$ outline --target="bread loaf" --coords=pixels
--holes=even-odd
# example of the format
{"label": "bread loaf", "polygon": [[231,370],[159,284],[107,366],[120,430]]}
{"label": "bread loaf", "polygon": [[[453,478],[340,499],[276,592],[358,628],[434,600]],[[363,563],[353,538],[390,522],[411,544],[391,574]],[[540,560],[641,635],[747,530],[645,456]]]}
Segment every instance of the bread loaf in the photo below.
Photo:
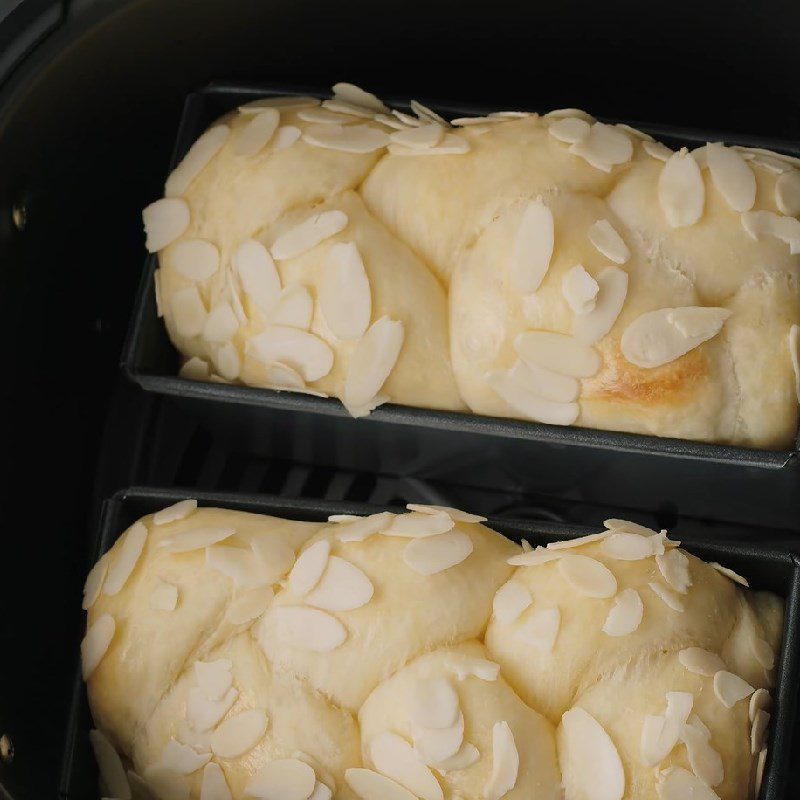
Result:
{"label": "bread loaf", "polygon": [[773,449],[790,447],[798,428],[800,289],[800,161],[784,155],[714,143],[675,152],[626,125],[608,125],[572,108],[543,115],[513,111],[448,121],[414,101],[412,114],[389,110],[379,99],[348,84],[336,84],[332,100],[284,97],[256,100],[223,117],[201,136],[167,181],[165,196],[143,211],[149,250],[157,252],[156,297],[171,339],[184,358],[183,377],[338,396],[352,415],[363,416],[385,401],[421,407]]}
{"label": "bread loaf", "polygon": [[742,590],[738,575],[687,554],[665,535],[616,519],[594,535],[526,550],[481,524],[483,518],[448,509],[414,506],[409,513],[333,518],[327,523],[305,523],[182,503],[134,522],[90,573],[83,596],[89,624],[81,649],[104,797],[129,798],[134,791],[165,800],[297,799],[397,800],[683,800],[687,797],[734,800],[752,797],[764,760],[774,668],[782,631],[783,602],[772,594]]}

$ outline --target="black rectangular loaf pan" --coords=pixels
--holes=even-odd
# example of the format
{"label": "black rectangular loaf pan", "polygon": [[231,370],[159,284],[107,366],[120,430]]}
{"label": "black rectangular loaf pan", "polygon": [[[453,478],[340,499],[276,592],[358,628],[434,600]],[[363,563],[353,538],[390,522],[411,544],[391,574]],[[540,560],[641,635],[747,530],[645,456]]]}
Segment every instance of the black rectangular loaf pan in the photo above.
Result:
{"label": "black rectangular loaf pan", "polygon": [[[402,472],[405,468],[399,454],[408,451],[410,441],[427,443],[438,456],[448,452],[457,458],[467,440],[471,447],[484,448],[491,443],[496,455],[512,450],[515,457],[557,445],[625,453],[647,454],[778,470],[795,458],[800,447],[800,434],[791,450],[772,451],[626,433],[550,425],[456,412],[434,411],[390,404],[380,407],[365,419],[352,420],[337,399],[225,384],[196,382],[177,377],[179,358],[157,316],[153,286],[156,256],[149,256],[146,264],[122,361],[128,375],[146,390],[174,396],[199,413],[213,430],[247,438],[250,447],[260,447],[258,429],[269,420],[280,419],[280,429],[313,427],[316,439],[344,440],[348,446],[324,448],[316,453],[316,462],[338,466]],[[261,88],[220,84],[210,86],[189,96],[185,104],[171,166],[177,164],[194,141],[218,116],[256,97],[300,93],[322,96],[319,91],[291,88]],[[800,156],[800,146],[786,141],[641,123],[639,127],[675,147],[694,146],[710,141],[761,147]],[[447,103],[432,104],[446,115],[482,114],[491,109],[455,107]],[[394,453],[394,462],[386,464],[387,453]]]}
{"label": "black rectangular loaf pan", "polygon": [[[789,785],[791,765],[797,754],[792,740],[796,722],[796,705],[800,668],[800,562],[794,553],[770,551],[749,544],[696,539],[684,536],[677,530],[672,533],[682,540],[682,547],[707,561],[717,561],[745,575],[753,588],[774,591],[786,600],[786,612],[780,657],[778,662],[768,755],[760,800],[786,800],[797,796],[798,787]],[[296,500],[274,496],[230,494],[214,492],[183,492],[179,490],[135,487],[118,493],[104,503],[95,543],[95,557],[107,550],[124,530],[138,518],[189,496],[197,498],[202,506],[215,506],[305,520],[325,520],[331,513],[368,514],[383,509],[362,504]],[[74,659],[75,678],[73,699],[65,745],[60,796],[65,800],[94,800],[97,796],[97,774],[87,735],[91,723],[85,691],[80,675],[79,659]],[[516,541],[525,538],[535,545],[594,532],[586,528],[541,522],[489,519],[486,525]]]}

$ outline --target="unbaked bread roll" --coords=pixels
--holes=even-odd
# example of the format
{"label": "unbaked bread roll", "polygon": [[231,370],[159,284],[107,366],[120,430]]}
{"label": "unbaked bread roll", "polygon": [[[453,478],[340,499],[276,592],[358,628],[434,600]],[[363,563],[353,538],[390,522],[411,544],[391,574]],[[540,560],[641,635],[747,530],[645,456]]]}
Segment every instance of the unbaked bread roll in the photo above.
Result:
{"label": "unbaked bread roll", "polygon": [[739,575],[687,555],[665,536],[629,523],[611,520],[606,532],[526,551],[480,524],[483,518],[450,509],[414,506],[409,513],[333,518],[325,525],[209,508],[188,499],[133,524],[91,570],[83,596],[89,624],[80,651],[95,728],[90,735],[98,759],[103,793],[109,797],[154,796],[162,800],[357,800],[466,800],[559,799],[572,800],[746,800],[763,769],[774,668],[782,629],[783,601],[768,593],[741,591]]}
{"label": "unbaked bread roll", "polygon": [[223,117],[203,135],[167,181],[166,197],[144,210],[149,250],[160,252],[155,291],[169,334],[185,359],[183,376],[337,396],[358,417],[385,401],[536,421],[774,449],[792,445],[800,417],[800,160],[786,156],[714,143],[676,153],[629,126],[604,124],[573,108],[540,115],[511,111],[449,122],[412,100],[413,115],[389,110],[380,100],[348,84],[336,84],[334,99],[266,98]]}

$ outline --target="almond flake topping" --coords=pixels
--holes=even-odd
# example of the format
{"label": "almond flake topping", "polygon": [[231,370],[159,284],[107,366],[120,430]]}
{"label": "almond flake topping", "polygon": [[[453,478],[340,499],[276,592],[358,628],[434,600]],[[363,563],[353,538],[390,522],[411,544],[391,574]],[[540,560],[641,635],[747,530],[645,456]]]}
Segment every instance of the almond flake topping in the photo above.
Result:
{"label": "almond flake topping", "polygon": [[88,574],[83,589],[83,596],[82,609],[87,610],[93,606],[99,596],[108,570],[109,555],[104,553],[92,568]]}
{"label": "almond flake topping", "polygon": [[238,547],[217,546],[206,548],[206,565],[230,578],[239,588],[247,590],[267,585],[270,577],[264,573],[261,563],[252,550]]}
{"label": "almond flake topping", "polygon": [[355,517],[352,522],[347,522],[337,525],[335,536],[337,540],[344,543],[351,542],[361,542],[372,536],[385,530],[391,525],[394,515],[388,512],[382,512],[362,518]]}
{"label": "almond flake topping", "polygon": [[574,707],[563,714],[557,733],[558,753],[567,797],[579,797],[588,800],[621,800],[625,792],[625,773],[617,750],[612,740],[597,720],[580,707]]}
{"label": "almond flake topping", "polygon": [[295,327],[274,325],[267,327],[264,331],[248,340],[246,348],[250,355],[266,364],[282,363],[299,372],[305,382],[313,382],[327,375],[333,367],[333,352],[328,344],[313,334]]}
{"label": "almond flake topping", "polygon": [[233,679],[232,672],[232,662],[228,659],[218,659],[210,662],[198,661],[194,663],[195,676],[198,686],[206,697],[212,700],[220,700],[231,688]]}
{"label": "almond flake topping", "polygon": [[601,359],[596,350],[581,344],[571,337],[567,335],[545,331],[528,331],[517,335],[514,341],[514,347],[518,355],[525,363],[537,365],[561,374],[579,378],[590,378],[600,370]]}
{"label": "almond flake topping", "polygon": [[616,264],[624,264],[630,259],[630,251],[622,238],[607,219],[597,220],[589,229],[588,235],[591,242],[598,251]]}
{"label": "almond flake topping", "polygon": [[775,664],[775,655],[771,646],[767,641],[760,637],[756,637],[751,640],[751,648],[754,655],[760,666],[766,670],[772,670]]}
{"label": "almond flake topping", "polygon": [[209,762],[204,767],[200,792],[200,800],[232,800],[232,796],[223,772],[219,765],[213,762]]}
{"label": "almond flake topping", "polygon": [[299,555],[288,577],[288,589],[298,597],[304,597],[318,584],[327,566],[330,553],[330,542],[326,540],[321,540],[316,542]]}
{"label": "almond flake topping", "polygon": [[327,561],[327,566],[319,582],[305,598],[305,602],[310,606],[332,611],[347,611],[359,608],[367,604],[373,595],[374,588],[368,577],[355,565],[345,560],[335,556],[330,556]]}
{"label": "almond flake topping", "polygon": [[718,672],[725,669],[725,665],[721,658],[716,654],[710,651],[697,647],[691,647],[681,650],[678,654],[678,659],[687,671],[707,677],[712,677]]}
{"label": "almond flake topping", "polygon": [[321,102],[317,98],[305,96],[277,96],[273,97],[267,97],[258,99],[238,107],[240,114],[256,114],[261,113],[263,109],[270,108],[276,108],[280,110],[292,110],[318,106]]}
{"label": "almond flake topping", "polygon": [[798,402],[800,404],[800,326],[794,324],[790,327],[788,341],[789,351],[795,379],[795,389]]}
{"label": "almond flake topping", "polygon": [[347,631],[338,619],[322,610],[297,606],[273,606],[268,613],[274,619],[277,638],[287,645],[312,652],[329,652],[340,646],[347,637]]}
{"label": "almond flake topping", "polygon": [[766,734],[771,716],[769,713],[762,709],[757,711],[751,729],[751,753],[754,755],[758,754],[766,745]]}
{"label": "almond flake topping", "polygon": [[175,739],[171,739],[162,751],[160,758],[157,764],[159,768],[178,775],[188,775],[198,770],[206,764],[211,758],[211,753],[197,753],[192,747],[182,744]]}
{"label": "almond flake topping", "polygon": [[409,718],[416,726],[434,729],[446,729],[457,723],[459,711],[459,698],[448,679],[441,677],[434,678],[418,679],[413,685],[409,698]]}
{"label": "almond flake topping", "polygon": [[354,84],[343,82],[339,82],[332,87],[335,99],[353,105],[369,109],[375,112],[386,112],[389,110],[377,96],[360,88]]}
{"label": "almond flake topping", "polygon": [[184,194],[194,180],[205,168],[226,142],[230,133],[230,128],[225,125],[218,125],[209,129],[200,136],[168,178],[165,185],[165,196],[170,197],[176,197]]}
{"label": "almond flake topping", "polygon": [[800,253],[800,220],[793,217],[782,216],[770,211],[749,211],[741,214],[741,222],[746,231],[751,238],[758,240],[767,235],[774,237],[786,243],[789,247],[790,254],[795,255]]}
{"label": "almond flake topping", "polygon": [[627,124],[622,123],[618,123],[614,126],[628,133],[643,142],[653,142],[655,141],[652,136]]}
{"label": "almond flake topping", "polygon": [[146,237],[146,247],[149,253],[153,253],[163,249],[184,234],[190,224],[190,210],[185,201],[179,198],[163,198],[147,206],[142,212],[142,216]]}
{"label": "almond flake topping", "polygon": [[671,767],[659,774],[657,789],[659,800],[689,800],[720,800],[719,796],[698,777],[680,767]]}
{"label": "almond flake topping", "polygon": [[189,239],[178,242],[171,246],[166,255],[168,265],[174,269],[187,279],[198,282],[207,280],[217,272],[219,267],[219,252],[214,244],[201,239]]}
{"label": "almond flake topping", "polygon": [[613,166],[625,163],[631,160],[633,153],[633,146],[629,137],[622,130],[600,122],[596,122],[591,126],[588,136],[569,147],[569,152],[581,157],[592,166],[606,172],[610,172]]}
{"label": "almond flake topping", "polygon": [[684,724],[681,729],[680,739],[685,746],[689,762],[693,772],[698,777],[707,785],[713,787],[719,785],[724,779],[724,769],[722,759],[719,753],[710,745],[707,731],[689,724]]}
{"label": "almond flake topping", "polygon": [[147,527],[140,521],[136,521],[126,532],[112,562],[109,566],[103,588],[103,595],[114,596],[123,588],[134,569],[144,548],[148,533]]}
{"label": "almond flake topping", "polygon": [[299,224],[282,234],[273,244],[271,248],[271,255],[278,260],[285,260],[297,257],[317,246],[318,244],[343,230],[348,225],[348,216],[340,210],[330,210],[314,214]]}
{"label": "almond flake topping", "polygon": [[755,776],[755,785],[754,790],[755,797],[759,798],[766,763],[767,753],[767,748],[764,748],[758,755]]}
{"label": "almond flake topping", "polygon": [[673,154],[673,151],[661,143],[656,141],[644,141],[642,143],[642,147],[649,156],[663,162],[667,162]]}
{"label": "almond flake topping", "polygon": [[689,559],[685,554],[675,548],[665,553],[657,555],[655,559],[660,572],[665,580],[673,589],[682,594],[686,594],[693,583],[689,571]]}
{"label": "almond flake topping", "polygon": [[298,372],[287,365],[277,362],[265,364],[265,377],[267,385],[271,388],[279,390],[287,390],[302,391],[306,390],[306,385],[304,380]]}
{"label": "almond flake topping", "polygon": [[374,152],[389,145],[389,137],[386,132],[370,125],[351,125],[345,126],[333,124],[318,124],[309,126],[302,135],[304,141],[314,146],[344,152],[361,154]]}
{"label": "almond flake topping", "polygon": [[179,371],[179,377],[190,380],[201,381],[209,380],[209,366],[207,362],[198,357],[192,357],[183,364]]}
{"label": "almond flake topping", "polygon": [[739,153],[719,143],[709,143],[706,147],[707,160],[712,179],[715,187],[725,199],[728,205],[735,211],[742,212],[750,210],[755,203],[756,191],[756,183],[755,176],[751,169]]}
{"label": "almond flake topping", "polygon": [[271,140],[280,122],[280,112],[273,107],[253,116],[247,124],[239,133],[234,143],[233,148],[235,155],[242,157],[251,157],[257,155]]}
{"label": "almond flake topping", "polygon": [[154,610],[172,611],[176,608],[178,600],[178,587],[158,578],[150,596],[150,605]]}
{"label": "almond flake topping", "polygon": [[753,687],[737,675],[725,670],[721,670],[715,673],[713,680],[714,693],[722,704],[727,708],[732,708],[739,701],[748,697],[755,691]]}
{"label": "almond flake topping", "polygon": [[604,540],[610,536],[609,531],[600,531],[602,532],[550,542],[546,547],[547,551],[565,550],[583,546],[595,542]]}
{"label": "almond flake topping", "polygon": [[628,561],[640,560],[654,556],[658,546],[663,552],[663,547],[658,536],[644,537],[636,533],[619,532],[613,533],[604,540],[601,548],[604,554],[614,559]]}
{"label": "almond flake topping", "polygon": [[557,373],[534,364],[527,364],[521,361],[517,361],[508,373],[509,379],[521,388],[543,399],[559,403],[572,403],[577,399],[580,393],[580,384],[575,378]]}
{"label": "almond flake topping", "polygon": [[279,276],[271,256],[263,244],[253,239],[249,239],[243,242],[234,253],[232,263],[240,278],[244,290],[263,316],[267,316],[273,308],[280,294],[281,284]]}
{"label": "almond flake topping", "polygon": [[[694,307],[676,309],[664,308],[642,314],[627,327],[622,336],[620,343],[621,353],[630,363],[643,368],[655,368],[675,360],[717,335],[732,312],[723,308],[704,308],[701,313],[694,313]],[[691,335],[682,332],[689,331]]]}
{"label": "almond flake topping", "polygon": [[702,217],[705,200],[705,185],[698,165],[686,148],[682,148],[679,152],[672,154],[660,174],[658,182],[658,195],[661,207],[671,228],[675,228],[693,225]]}
{"label": "almond flake topping", "polygon": [[114,747],[102,731],[94,729],[89,732],[89,738],[93,749],[99,772],[108,791],[117,800],[129,800],[132,796],[130,785],[122,762]]}
{"label": "almond flake topping", "polygon": [[756,715],[759,710],[769,710],[772,706],[772,699],[767,689],[759,688],[751,695],[749,705],[749,719],[752,724],[754,722]]}
{"label": "almond flake topping", "polygon": [[349,408],[359,408],[369,403],[378,393],[394,368],[402,348],[404,337],[404,325],[400,322],[383,316],[371,325],[367,331],[358,341],[350,357],[348,365],[343,394],[343,402]]}
{"label": "almond flake topping", "polygon": [[275,596],[272,587],[264,586],[247,592],[239,596],[228,606],[225,617],[226,621],[233,625],[240,625],[249,623],[261,617],[266,611]]}
{"label": "almond flake topping", "polygon": [[161,540],[158,544],[158,548],[164,548],[173,553],[183,553],[199,549],[206,548],[223,541],[236,533],[235,529],[218,527],[201,527],[180,532],[170,537]]}
{"label": "almond flake topping", "polygon": [[170,305],[177,333],[181,336],[189,338],[200,335],[204,326],[206,315],[206,308],[196,287],[192,286],[174,292],[170,298]]}
{"label": "almond flake topping", "polygon": [[425,728],[412,724],[412,732],[414,743],[414,750],[422,762],[430,766],[434,766],[454,756],[459,750],[463,742],[464,734],[464,715],[459,711],[455,723],[449,727],[439,729]]}
{"label": "almond flake topping", "polygon": [[468,535],[460,531],[449,531],[449,532],[413,540],[405,548],[403,552],[403,559],[410,568],[419,574],[427,576],[439,573],[459,564],[469,557],[473,550],[472,540]]}
{"label": "almond flake topping", "polygon": [[480,757],[480,753],[474,745],[468,742],[464,742],[457,753],[449,758],[438,763],[434,768],[441,774],[463,770],[477,762]]}
{"label": "almond flake topping", "polygon": [[152,520],[154,525],[159,526],[184,519],[196,510],[198,505],[197,500],[193,499],[186,499],[177,502],[155,513]]}
{"label": "almond flake topping", "polygon": [[586,314],[576,316],[573,321],[573,336],[580,343],[587,346],[598,342],[611,330],[621,311],[626,297],[628,284],[628,274],[617,267],[607,267],[598,274],[595,278],[598,288],[594,309]]}
{"label": "almond flake topping", "polygon": [[617,637],[629,635],[639,628],[643,614],[643,604],[639,594],[635,589],[629,588],[619,593],[615,599],[614,604],[608,613],[602,629],[607,635]]}
{"label": "almond flake topping", "polygon": [[[241,360],[237,349],[232,343],[226,342],[216,348],[212,355],[212,360],[219,376],[224,381],[229,382],[238,378],[241,370]],[[214,380],[216,376],[212,376],[210,380]]]}
{"label": "almond flake topping", "polygon": [[617,582],[613,574],[607,567],[600,562],[587,556],[567,554],[559,560],[558,567],[561,574],[568,583],[581,595],[594,598],[606,598],[613,597],[617,590]]}
{"label": "almond flake topping", "polygon": [[298,112],[298,118],[303,121],[320,125],[343,125],[354,122],[352,115],[341,113],[325,108],[312,108],[302,110]]}
{"label": "almond flake topping", "polygon": [[239,327],[239,322],[230,304],[223,300],[212,308],[205,320],[202,335],[205,340],[212,343],[223,344],[232,340]]}
{"label": "almond flake topping", "polygon": [[[348,768],[345,773],[345,779],[350,787],[361,800],[418,800],[415,795],[393,780],[372,770],[360,768]],[[294,800],[294,798],[275,797],[274,800]]]}
{"label": "almond flake topping", "polygon": [[390,142],[389,151],[392,155],[409,156],[461,155],[469,152],[470,148],[469,142],[461,136],[456,134],[446,133],[440,143],[436,147],[418,148],[407,147]]}
{"label": "almond flake topping", "polygon": [[245,797],[259,798],[257,800],[309,800],[317,783],[314,769],[303,761],[295,758],[274,760],[267,763],[252,777],[245,787]]}
{"label": "almond flake topping", "polygon": [[496,593],[493,600],[493,613],[499,624],[508,625],[515,621],[532,603],[532,599],[530,593],[526,587],[517,581],[509,580]]}
{"label": "almond flake topping", "polygon": [[642,764],[649,767],[655,766],[668,757],[680,739],[680,734],[692,710],[694,699],[692,693],[682,692],[666,692],[666,709],[663,715],[656,716],[648,715],[644,717],[640,741],[640,756]]}
{"label": "almond flake topping", "polygon": [[444,127],[449,127],[449,123],[437,113],[431,109],[415,100],[410,100],[410,107],[413,113],[417,115],[418,119],[424,123],[429,122],[436,123]]}
{"label": "almond flake topping", "polygon": [[392,732],[383,732],[372,738],[369,744],[369,757],[376,770],[406,788],[416,796],[425,800],[442,800],[443,796],[441,787],[429,769],[420,760],[418,755],[407,741]]}
{"label": "almond flake topping", "polygon": [[289,148],[299,139],[302,133],[300,129],[294,126],[283,126],[278,129],[273,141],[273,150],[280,151]]}
{"label": "almond flake topping", "polygon": [[455,522],[460,522],[469,524],[486,522],[487,518],[483,516],[474,514],[455,508],[445,506],[433,505],[415,504],[411,503],[406,506],[409,511],[432,515],[436,515],[443,513],[450,517]]}
{"label": "almond flake topping", "polygon": [[543,547],[538,547],[532,550],[524,552],[508,559],[507,563],[513,566],[536,566],[557,560],[562,556],[562,552],[549,550]]}
{"label": "almond flake topping", "polygon": [[461,656],[448,663],[458,680],[464,680],[471,676],[482,680],[491,682],[497,680],[500,669],[499,664],[485,659],[465,656]]}
{"label": "almond flake topping", "polygon": [[580,409],[577,403],[553,402],[529,390],[507,372],[496,371],[486,374],[486,380],[490,387],[505,401],[507,405],[517,413],[531,420],[547,424],[570,425],[576,421],[580,413]]}
{"label": "almond flake topping", "polygon": [[599,291],[599,286],[597,282],[585,269],[581,264],[577,264],[566,272],[562,279],[562,293],[572,311],[578,315],[585,315],[594,310],[596,303],[596,298]]}
{"label": "almond flake topping", "polygon": [[383,535],[410,538],[428,537],[448,532],[454,527],[455,523],[448,513],[442,512],[433,514],[429,513],[411,512],[407,514],[400,514],[393,517],[390,524],[382,531]]}
{"label": "almond flake topping", "polygon": [[310,293],[306,287],[296,282],[285,287],[281,292],[269,316],[269,322],[271,326],[279,326],[292,327],[307,331],[310,327],[313,315],[313,300]]}
{"label": "almond flake topping", "polygon": [[227,759],[239,758],[256,746],[263,737],[267,727],[268,719],[263,710],[253,709],[230,717],[217,727],[211,737],[211,748],[213,753],[220,758]]}
{"label": "almond flake topping", "polygon": [[240,693],[232,686],[220,700],[214,700],[207,698],[200,687],[193,687],[188,692],[186,704],[186,717],[193,730],[199,733],[204,733],[214,728],[233,706]]}
{"label": "almond flake topping", "polygon": [[554,223],[552,211],[543,203],[541,197],[527,202],[517,229],[511,256],[510,271],[511,280],[515,287],[525,294],[536,292],[548,271],[553,252],[554,242]]}
{"label": "almond flake topping", "polygon": [[708,565],[715,569],[718,572],[730,580],[747,588],[749,588],[749,581],[734,571],[721,565],[717,562],[708,562]]}
{"label": "almond flake topping", "polygon": [[437,146],[441,141],[444,135],[445,130],[441,125],[432,123],[413,128],[406,128],[390,135],[390,141],[394,144],[414,149],[423,149]]}
{"label": "almond flake topping", "polygon": [[372,110],[341,100],[334,99],[323,101],[322,105],[325,109],[342,114],[367,119],[373,119],[376,112]]}
{"label": "almond flake topping", "polygon": [[524,621],[517,631],[517,635],[521,641],[545,654],[551,653],[556,641],[560,627],[560,612],[558,608],[536,609],[526,615]]}
{"label": "almond flake topping", "polygon": [[780,175],[775,184],[775,201],[780,212],[788,216],[797,216],[800,212],[800,171],[796,170],[791,170]]}
{"label": "almond flake topping", "polygon": [[330,249],[326,257],[318,288],[318,303],[327,326],[336,337],[343,340],[359,339],[367,331],[372,311],[372,303],[369,281],[358,249],[354,243],[336,243]]}
{"label": "almond flake topping", "polygon": [[618,519],[609,519],[604,521],[604,525],[608,530],[615,531],[622,531],[634,533],[644,536],[653,536],[658,535],[658,532],[650,528],[631,521]]}
{"label": "almond flake topping", "polygon": [[683,612],[684,608],[683,601],[671,590],[656,582],[651,582],[648,584],[651,589],[668,607],[677,612]]}
{"label": "almond flake topping", "polygon": [[482,796],[484,800],[498,800],[513,789],[517,782],[519,766],[519,757],[512,730],[506,721],[499,721],[494,724],[492,732],[492,773],[483,788]]}
{"label": "almond flake topping", "polygon": [[587,138],[590,132],[590,124],[583,119],[576,117],[564,117],[555,120],[548,128],[548,131],[553,137],[562,142],[573,144],[580,142]]}

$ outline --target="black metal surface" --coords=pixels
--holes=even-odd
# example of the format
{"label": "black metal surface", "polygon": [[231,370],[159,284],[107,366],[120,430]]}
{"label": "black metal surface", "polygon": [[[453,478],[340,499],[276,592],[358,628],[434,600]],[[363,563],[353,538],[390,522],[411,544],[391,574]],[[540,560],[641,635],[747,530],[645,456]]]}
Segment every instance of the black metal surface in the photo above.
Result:
{"label": "black metal surface", "polygon": [[[786,794],[791,773],[798,687],[800,683],[800,563],[795,555],[785,552],[771,552],[750,544],[721,541],[697,541],[679,529],[673,533],[681,538],[683,548],[704,559],[718,561],[748,576],[753,588],[774,591],[786,599],[786,612],[781,653],[778,661],[768,758],[760,800],[782,800],[795,794]],[[362,503],[339,503],[322,500],[298,500],[279,496],[239,494],[184,492],[179,490],[135,487],[119,493],[104,504],[102,518],[95,537],[94,559],[107,550],[124,530],[138,518],[188,496],[196,497],[203,504],[299,519],[322,521],[333,513],[368,514],[386,508]],[[77,659],[73,659],[74,693],[62,768],[61,795],[66,800],[79,800],[89,796],[96,783],[96,773],[86,734],[90,726],[90,717]],[[569,525],[506,519],[491,519],[485,524],[516,541],[526,537],[533,545],[589,533],[591,529]]]}

